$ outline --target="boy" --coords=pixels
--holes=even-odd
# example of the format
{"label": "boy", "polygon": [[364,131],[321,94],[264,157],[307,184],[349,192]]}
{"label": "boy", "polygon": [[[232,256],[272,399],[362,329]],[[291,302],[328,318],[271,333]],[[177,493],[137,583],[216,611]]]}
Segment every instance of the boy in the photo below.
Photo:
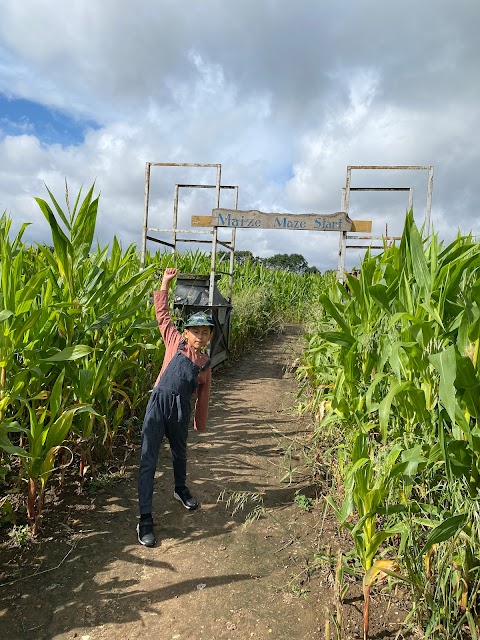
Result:
{"label": "boy", "polygon": [[168,292],[171,281],[176,277],[178,269],[167,268],[164,273],[160,290],[154,292],[154,301],[157,319],[166,350],[162,367],[148,403],[142,428],[141,451],[138,486],[140,520],[137,526],[138,541],[144,546],[153,547],[156,543],[152,513],[153,482],[160,445],[164,435],[168,438],[172,456],[175,483],[174,496],[186,509],[195,510],[199,504],[186,485],[186,449],[190,411],[190,401],[193,391],[197,391],[194,420],[194,429],[205,432],[211,383],[210,359],[202,352],[212,337],[213,321],[207,314],[200,312],[193,314],[186,322],[183,337],[171,322],[168,306]]}

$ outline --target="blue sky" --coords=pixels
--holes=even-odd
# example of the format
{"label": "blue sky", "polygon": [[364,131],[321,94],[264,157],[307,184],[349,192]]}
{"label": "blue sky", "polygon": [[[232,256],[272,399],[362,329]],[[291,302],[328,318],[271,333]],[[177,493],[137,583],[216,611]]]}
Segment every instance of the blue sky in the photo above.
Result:
{"label": "blue sky", "polygon": [[10,98],[0,93],[0,126],[3,135],[16,136],[24,134],[36,136],[44,145],[60,144],[64,146],[79,145],[84,142],[86,130],[100,128],[95,122],[79,120],[66,112],[62,112],[37,102],[20,98]]}
{"label": "blue sky", "polygon": [[[97,232],[100,243],[110,243],[114,233],[125,244],[141,241],[145,162],[222,163],[222,184],[239,185],[239,209],[328,213],[339,210],[347,165],[434,165],[433,222],[440,236],[448,240],[458,231],[480,233],[477,184],[480,167],[480,85],[476,80],[480,66],[479,0],[434,0],[387,3],[377,0],[316,1],[250,0],[234,3],[212,0],[191,4],[187,14],[182,4],[164,0],[103,0],[99,2],[48,0],[0,1],[0,211],[9,211],[16,228],[28,220],[27,240],[48,242],[48,229],[33,197],[45,195],[44,183],[61,199],[67,177],[71,193],[94,182],[101,193]],[[336,267],[338,244],[335,234],[268,231],[238,233],[238,247],[264,257],[277,253],[301,253],[320,269]],[[350,217],[373,220],[376,234],[400,232],[406,205],[406,195],[352,194]],[[170,226],[175,182],[210,182],[213,176],[204,170],[164,170],[152,176],[151,226]],[[426,176],[418,172],[357,173],[354,186],[412,186],[415,214],[421,223],[426,201]],[[192,193],[182,195],[180,222],[188,227],[191,214],[207,214],[213,205],[211,195]],[[359,263],[361,252],[351,252],[350,263]]]}

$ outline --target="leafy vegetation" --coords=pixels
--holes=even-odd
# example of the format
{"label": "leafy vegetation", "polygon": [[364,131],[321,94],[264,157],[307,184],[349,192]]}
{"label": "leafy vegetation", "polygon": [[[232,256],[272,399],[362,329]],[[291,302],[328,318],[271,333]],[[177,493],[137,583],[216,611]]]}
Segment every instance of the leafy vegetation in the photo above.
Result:
{"label": "leafy vegetation", "polygon": [[[292,273],[302,274],[311,273],[320,273],[316,267],[310,267],[303,255],[295,253],[293,254],[276,254],[267,258],[262,258],[254,256],[251,251],[236,251],[234,260],[236,264],[243,264],[248,261],[263,265],[269,269],[275,269]],[[228,254],[224,251],[220,251],[219,255],[226,259]]]}
{"label": "leafy vegetation", "polygon": [[434,235],[423,241],[410,211],[399,246],[387,247],[380,256],[366,255],[358,277],[348,276],[346,286],[338,284],[320,298],[328,318],[311,331],[299,374],[308,392],[307,406],[317,417],[316,442],[331,429],[341,429],[343,436],[337,451],[345,498],[339,506],[334,496],[328,499],[342,526],[350,530],[363,575],[365,600],[364,637],[368,635],[369,599],[371,583],[382,575],[394,575],[410,585],[413,615],[427,638],[479,637],[477,608],[480,573],[480,424],[480,374],[479,370],[480,316],[480,251],[472,236],[458,237],[446,247]]}
{"label": "leafy vegetation", "polygon": [[[61,475],[67,465],[77,465],[80,478],[95,476],[97,460],[112,456],[119,438],[131,439],[139,430],[149,390],[162,364],[164,349],[150,301],[151,294],[164,267],[175,266],[183,273],[208,274],[210,269],[210,256],[199,252],[180,254],[148,254],[145,268],[141,268],[135,245],[123,249],[115,237],[109,247],[93,246],[99,201],[92,186],[84,197],[79,193],[71,210],[67,199],[64,210],[48,189],[49,200],[36,199],[51,229],[52,246],[29,246],[22,239],[26,225],[11,239],[11,220],[5,213],[0,219],[0,481],[4,495],[0,503],[0,522],[13,523],[24,518],[15,507],[10,490],[20,486],[30,533],[35,534],[40,526],[47,484],[55,472]],[[323,289],[323,279],[313,275],[282,274],[248,260],[236,270],[231,332],[232,351],[238,353],[286,321],[298,319],[305,311],[305,305],[317,299]],[[227,281],[218,284],[225,289]]]}
{"label": "leafy vegetation", "polygon": [[[320,276],[307,268],[265,265],[246,251],[238,258],[234,280],[231,331],[231,350],[236,355],[284,324],[313,318],[298,375],[304,386],[303,407],[316,417],[311,460],[321,457],[313,451],[334,431],[340,490],[326,500],[353,542],[354,557],[344,557],[344,569],[362,577],[364,596],[364,638],[368,637],[371,589],[387,576],[400,581],[410,590],[412,610],[406,623],[422,629],[426,638],[478,638],[480,567],[480,251],[473,237],[458,237],[446,247],[435,235],[423,240],[410,212],[400,243],[373,257],[367,252],[359,273],[348,276],[345,285],[337,284],[333,273]],[[40,527],[47,485],[55,473],[60,479],[66,466],[75,465],[82,480],[88,476],[88,490],[99,490],[112,479],[95,475],[99,458],[113,457],[116,444],[137,435],[148,392],[162,363],[164,350],[149,298],[164,267],[174,266],[184,273],[209,273],[211,257],[198,251],[184,254],[148,253],[145,268],[141,269],[135,245],[123,249],[115,237],[109,247],[94,246],[93,240],[99,203],[92,187],[83,198],[80,192],[72,209],[62,209],[54,196],[36,200],[52,231],[52,246],[28,246],[23,240],[26,224],[12,238],[10,217],[0,217],[0,444],[0,525],[9,527],[14,544],[23,545]],[[294,497],[300,509],[311,509],[311,499],[299,494]],[[24,500],[23,512],[15,498],[19,487]],[[227,276],[218,285],[226,292]]]}

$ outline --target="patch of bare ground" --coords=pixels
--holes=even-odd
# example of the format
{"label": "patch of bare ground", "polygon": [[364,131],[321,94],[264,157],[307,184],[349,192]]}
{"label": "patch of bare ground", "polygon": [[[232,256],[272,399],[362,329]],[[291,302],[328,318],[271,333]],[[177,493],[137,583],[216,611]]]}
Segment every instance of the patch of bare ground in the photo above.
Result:
{"label": "patch of bare ground", "polygon": [[[293,410],[297,387],[288,367],[302,348],[301,331],[296,327],[287,327],[283,336],[272,336],[253,352],[215,374],[208,433],[191,432],[189,446],[189,483],[202,505],[196,512],[187,512],[173,497],[171,465],[167,443],[161,452],[156,479],[154,505],[158,546],[150,550],[139,545],[136,539],[136,450],[121,481],[94,484],[78,496],[73,485],[49,499],[38,539],[17,549],[5,540],[1,546],[0,637],[10,640],[136,640],[244,640],[325,638],[329,627],[332,640],[336,638],[335,561],[337,550],[347,548],[350,542],[338,533],[335,520],[324,510],[321,484],[314,486],[307,472],[289,484],[281,459],[291,438],[303,438],[309,431],[308,420],[298,417]],[[406,614],[401,598],[376,591],[371,606],[371,639],[393,638]],[[342,608],[344,640],[361,638],[361,587],[352,580]],[[258,503],[254,497],[260,496],[264,511],[246,527],[245,520]],[[233,503],[249,495],[245,509],[233,514]]]}

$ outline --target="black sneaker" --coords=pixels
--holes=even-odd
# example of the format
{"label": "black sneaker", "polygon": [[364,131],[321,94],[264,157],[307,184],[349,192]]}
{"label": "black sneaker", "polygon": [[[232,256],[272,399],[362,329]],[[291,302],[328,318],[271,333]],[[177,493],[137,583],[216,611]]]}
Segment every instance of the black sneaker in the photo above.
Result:
{"label": "black sneaker", "polygon": [[139,543],[147,547],[152,547],[156,545],[156,538],[155,538],[153,522],[152,520],[148,521],[140,521],[137,525],[137,535]]}
{"label": "black sneaker", "polygon": [[191,510],[195,510],[198,506],[198,502],[187,487],[180,488],[175,488],[174,497],[181,502],[186,509]]}

